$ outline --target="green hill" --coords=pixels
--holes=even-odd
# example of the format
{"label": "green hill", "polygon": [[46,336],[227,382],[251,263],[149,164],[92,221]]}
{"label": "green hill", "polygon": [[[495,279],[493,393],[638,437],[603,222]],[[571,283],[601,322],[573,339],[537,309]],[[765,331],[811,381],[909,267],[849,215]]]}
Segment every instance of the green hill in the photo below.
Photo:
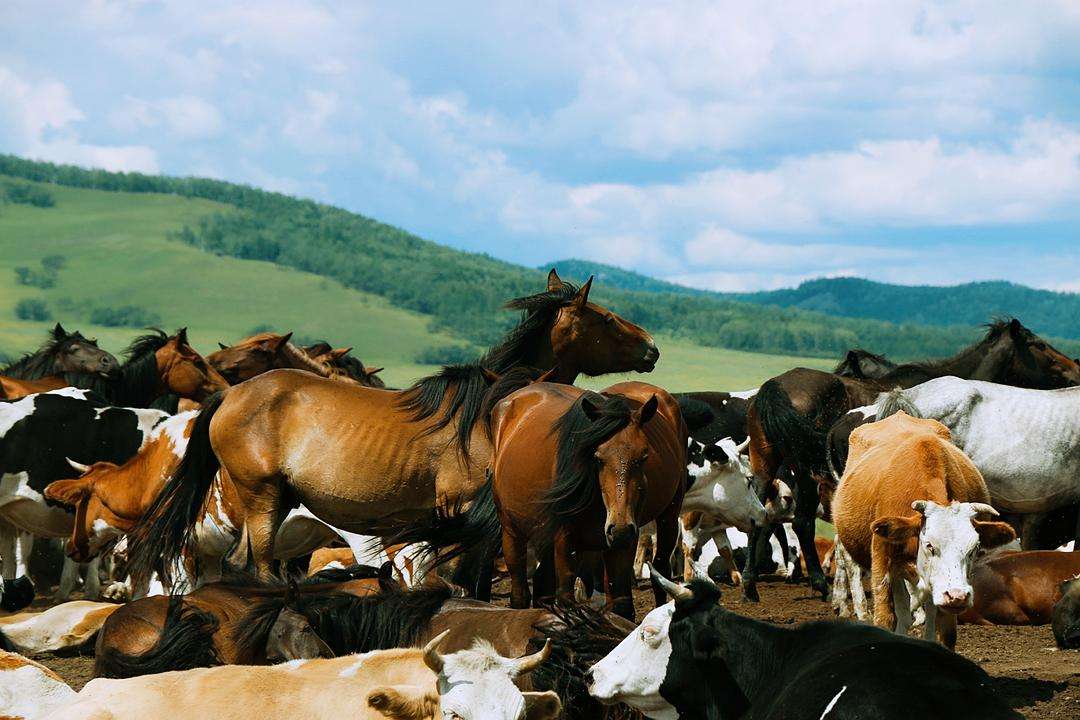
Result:
{"label": "green hill", "polygon": [[[0,206],[0,351],[11,357],[38,346],[55,320],[98,337],[104,346],[118,353],[138,330],[134,327],[108,327],[88,321],[94,309],[135,307],[154,316],[167,329],[189,324],[192,341],[206,353],[214,349],[218,340],[230,342],[266,324],[308,338],[321,338],[355,346],[354,353],[368,364],[387,366],[384,375],[392,385],[403,386],[433,369],[434,365],[415,362],[427,349],[467,344],[450,333],[431,330],[431,317],[392,306],[385,298],[341,286],[337,281],[263,261],[222,257],[170,239],[169,235],[211,213],[230,213],[230,207],[206,200],[148,193],[114,192],[32,184],[46,189],[55,202],[52,208],[10,203]],[[663,358],[651,380],[676,390],[702,387],[745,388],[795,365],[829,366],[828,360],[763,355],[696,346],[660,335]],[[15,267],[39,268],[42,257],[62,255],[65,262],[48,289],[17,283]],[[47,322],[16,319],[14,305],[23,299],[40,299],[52,316]],[[589,382],[595,388],[617,380],[607,377]]]}
{"label": "green hill", "polygon": [[1048,291],[1002,281],[975,282],[950,286],[913,286],[882,283],[854,277],[826,278],[807,281],[794,288],[748,293],[719,293],[684,287],[601,263],[575,259],[556,261],[556,266],[578,276],[593,274],[616,287],[627,290],[709,296],[713,298],[803,310],[835,316],[937,326],[976,326],[995,316],[1013,316],[1021,318],[1026,324],[1051,337],[1080,339],[1080,294]]}
{"label": "green hill", "polygon": [[[19,300],[36,300],[55,317],[87,325],[91,320],[140,324],[150,316],[167,326],[190,324],[195,339],[207,349],[218,339],[232,340],[265,325],[355,346],[357,355],[369,364],[390,365],[389,380],[399,384],[424,370],[414,362],[474,351],[493,342],[515,319],[498,307],[504,299],[535,292],[545,278],[541,271],[441,246],[380,222],[330,206],[220,181],[113,173],[29,161],[0,154],[0,181],[16,189],[0,212],[0,245],[5,251],[0,276],[2,322],[0,348],[9,352],[37,344],[25,334],[30,326],[11,315]],[[650,329],[665,351],[655,381],[673,387],[743,388],[797,363],[827,367],[848,348],[861,345],[900,359],[950,354],[980,334],[976,327],[939,327],[834,317],[819,313],[766,306],[682,291],[623,290],[608,282],[597,285],[593,298]],[[52,281],[40,263],[52,255],[63,255],[67,262]],[[129,336],[132,330],[97,330],[111,344]],[[40,308],[21,307],[27,317]]]}

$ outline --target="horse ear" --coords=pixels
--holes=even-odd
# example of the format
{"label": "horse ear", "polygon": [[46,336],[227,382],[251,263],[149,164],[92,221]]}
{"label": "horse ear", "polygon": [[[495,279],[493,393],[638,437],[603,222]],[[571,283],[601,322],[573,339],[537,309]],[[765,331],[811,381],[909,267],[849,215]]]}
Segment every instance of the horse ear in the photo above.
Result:
{"label": "horse ear", "polygon": [[586,282],[579,290],[571,302],[576,308],[583,308],[587,303],[589,294],[594,277],[590,276]]}
{"label": "horse ear", "polygon": [[293,335],[293,331],[291,331],[283,335],[267,340],[265,346],[267,350],[273,353],[281,352],[286,346]]}
{"label": "horse ear", "polygon": [[558,371],[558,365],[548,370],[543,373],[533,381],[533,383],[546,382],[550,382],[551,378],[555,377]]}
{"label": "horse ear", "polygon": [[176,332],[175,337],[177,345],[188,345],[187,328],[183,327]]}
{"label": "horse ear", "polygon": [[1014,339],[1022,339],[1025,329],[1021,322],[1018,319],[1012,318],[1009,324],[1009,330]]}
{"label": "horse ear", "polygon": [[331,360],[336,360],[347,355],[353,348],[351,346],[346,348],[338,348],[330,350],[328,354]]}
{"label": "horse ear", "polygon": [[365,367],[364,372],[365,376],[369,377],[369,378],[374,376],[385,369],[384,367],[379,367],[371,368]]}
{"label": "horse ear", "polygon": [[52,331],[52,335],[55,340],[61,340],[67,337],[67,334],[60,323],[58,322],[54,327]]}
{"label": "horse ear", "polygon": [[564,284],[564,283],[559,276],[554,266],[549,272],[547,279],[547,288],[548,292],[560,289]]}
{"label": "horse ear", "polygon": [[486,368],[482,367],[480,369],[483,376],[485,380],[488,385],[493,385],[500,380],[502,376]]}
{"label": "horse ear", "polygon": [[583,412],[590,421],[595,421],[600,417],[601,413],[600,409],[591,398],[587,396],[583,396],[581,400],[581,408]]}
{"label": "horse ear", "polygon": [[644,425],[655,416],[658,406],[658,399],[654,393],[649,399],[635,414],[636,423],[640,426]]}
{"label": "horse ear", "polygon": [[229,346],[219,341],[218,342],[219,349],[224,350],[228,349]]}

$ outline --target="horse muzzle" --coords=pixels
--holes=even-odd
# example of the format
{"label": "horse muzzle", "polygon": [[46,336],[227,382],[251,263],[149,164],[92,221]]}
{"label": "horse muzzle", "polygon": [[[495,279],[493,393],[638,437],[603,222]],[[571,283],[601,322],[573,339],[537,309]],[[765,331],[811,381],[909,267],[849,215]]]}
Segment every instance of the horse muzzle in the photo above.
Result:
{"label": "horse muzzle", "polygon": [[613,548],[621,548],[636,542],[638,533],[636,525],[632,523],[617,525],[613,523],[609,523],[606,527],[605,534],[609,547]]}

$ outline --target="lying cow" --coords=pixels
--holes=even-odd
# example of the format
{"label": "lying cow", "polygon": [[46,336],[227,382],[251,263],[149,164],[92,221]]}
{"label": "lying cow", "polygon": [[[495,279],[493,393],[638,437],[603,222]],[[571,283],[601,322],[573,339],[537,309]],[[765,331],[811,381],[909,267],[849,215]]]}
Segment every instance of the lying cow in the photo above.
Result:
{"label": "lying cow", "polygon": [[642,624],[606,657],[592,666],[588,676],[589,692],[604,703],[624,702],[651,718],[753,718],[759,720],[908,720],[912,718],[979,718],[983,720],[1014,720],[1020,717],[993,693],[989,676],[974,663],[939,646],[859,624],[823,620],[786,628],[738,615],[719,606],[720,590],[709,581],[697,580],[684,589],[654,574],[654,579],[676,600],[649,613]]}
{"label": "lying cow", "polygon": [[51,670],[35,662],[15,653],[0,650],[0,718],[7,720],[29,720],[45,714],[56,708],[72,701],[76,694],[62,679]]}
{"label": "lying cow", "polygon": [[1061,586],[1065,581],[1080,575],[1080,552],[1059,552],[1050,550],[1004,553],[975,563],[971,580],[974,593],[974,604],[960,615],[959,622],[989,625],[1044,625],[1050,623],[1053,606],[1062,597]]}
{"label": "lying cow", "polygon": [[[978,521],[978,515],[998,515],[989,504],[989,494],[980,473],[971,461],[951,443],[949,430],[938,421],[919,419],[900,413],[881,421],[861,426],[851,434],[849,460],[831,506],[838,542],[836,560],[850,558],[861,567],[870,567],[875,624],[905,634],[912,624],[907,583],[925,612],[924,638],[933,639],[935,631],[948,648],[955,646],[957,615],[972,605],[973,592],[969,578],[974,557],[980,547],[991,548],[1012,541],[1016,534],[1007,523]],[[862,587],[853,585],[856,595]]]}
{"label": "lying cow", "polygon": [[110,615],[122,606],[116,604],[87,601],[69,601],[43,611],[25,612],[0,617],[0,646],[29,654],[59,651],[83,647],[93,640]]}
{"label": "lying cow", "polygon": [[1052,628],[1056,643],[1061,649],[1072,648],[1080,649],[1080,577],[1063,582],[1060,586],[1061,598],[1055,605],[1052,611]]}
{"label": "lying cow", "polygon": [[327,659],[297,660],[273,666],[224,666],[158,674],[120,680],[94,679],[79,693],[74,702],[48,715],[48,720],[143,720],[147,718],[212,716],[224,720],[291,720],[295,718],[372,720],[385,717],[416,720],[438,717],[468,720],[544,720],[557,717],[562,708],[558,696],[551,692],[521,692],[513,679],[536,668],[548,658],[550,643],[539,653],[518,659],[503,658],[482,642],[472,648],[445,655],[437,650],[446,633],[431,640],[424,649],[393,649]]}

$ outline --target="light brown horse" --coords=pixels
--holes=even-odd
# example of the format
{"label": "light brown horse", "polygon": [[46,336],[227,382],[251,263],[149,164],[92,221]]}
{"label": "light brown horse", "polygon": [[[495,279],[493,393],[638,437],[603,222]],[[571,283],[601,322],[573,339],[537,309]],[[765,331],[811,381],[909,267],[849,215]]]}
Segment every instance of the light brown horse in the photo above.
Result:
{"label": "light brown horse", "polygon": [[365,366],[362,361],[350,355],[352,347],[334,348],[328,343],[323,341],[304,347],[304,352],[317,362],[324,364],[329,370],[332,379],[356,383],[367,387],[382,388],[387,387],[378,374],[385,368]]}
{"label": "light brown horse", "polygon": [[[572,602],[574,581],[579,573],[578,562],[585,553],[602,552],[612,611],[633,620],[632,571],[638,529],[655,519],[657,528],[656,568],[668,568],[678,536],[678,519],[685,487],[687,429],[675,400],[665,390],[645,383],[627,382],[608,387],[600,395],[562,384],[536,383],[514,393],[499,403],[492,415],[493,434],[492,491],[502,530],[502,547],[512,582],[511,607],[529,607],[527,552],[529,540],[549,540],[553,551],[557,597]],[[664,602],[663,593],[657,593],[657,603]]]}
{"label": "light brown horse", "polygon": [[96,339],[86,339],[79,331],[67,333],[58,322],[50,333],[49,340],[38,350],[0,369],[0,398],[15,400],[30,394],[54,390],[71,385],[69,374],[83,374],[107,378],[117,375],[121,367],[113,355],[98,347]]}
{"label": "light brown horse", "polygon": [[332,371],[325,363],[314,359],[301,349],[289,342],[293,333],[281,334],[270,332],[263,332],[249,337],[231,346],[220,344],[220,349],[207,356],[207,361],[224,377],[234,385],[252,378],[274,369],[291,368],[311,372],[321,377],[329,377]]}
{"label": "light brown horse", "polygon": [[319,518],[337,528],[374,535],[429,516],[436,504],[467,501],[483,483],[491,446],[489,429],[480,414],[491,374],[523,366],[558,369],[559,379],[570,383],[580,373],[595,375],[609,372],[652,371],[659,355],[651,337],[641,328],[588,301],[591,279],[580,290],[550,273],[547,292],[512,301],[508,307],[524,310],[520,324],[476,364],[448,367],[401,392],[346,385],[293,370],[274,370],[237,386],[205,404],[195,427],[183,462],[131,538],[136,570],[146,572],[158,561],[175,562],[187,542],[218,467],[225,468],[235,483],[246,518],[233,564],[245,566],[251,561],[260,578],[272,575],[274,533],[289,507],[301,502]]}
{"label": "light brown horse", "polygon": [[[793,528],[799,539],[812,587],[824,596],[828,588],[814,545],[815,516],[819,503],[818,479],[828,479],[826,438],[829,428],[851,409],[871,404],[880,392],[909,387],[947,375],[1031,388],[1054,389],[1080,384],[1080,365],[1022,325],[1017,319],[992,323],[983,339],[945,360],[903,364],[876,379],[859,379],[806,368],[796,368],[765,382],[752,402],[747,419],[750,461],[755,474],[762,482],[776,478],[785,464],[794,476],[797,504]],[[743,575],[744,595],[756,601],[756,569],[749,565]],[[764,533],[756,531],[750,535],[754,548]]]}

